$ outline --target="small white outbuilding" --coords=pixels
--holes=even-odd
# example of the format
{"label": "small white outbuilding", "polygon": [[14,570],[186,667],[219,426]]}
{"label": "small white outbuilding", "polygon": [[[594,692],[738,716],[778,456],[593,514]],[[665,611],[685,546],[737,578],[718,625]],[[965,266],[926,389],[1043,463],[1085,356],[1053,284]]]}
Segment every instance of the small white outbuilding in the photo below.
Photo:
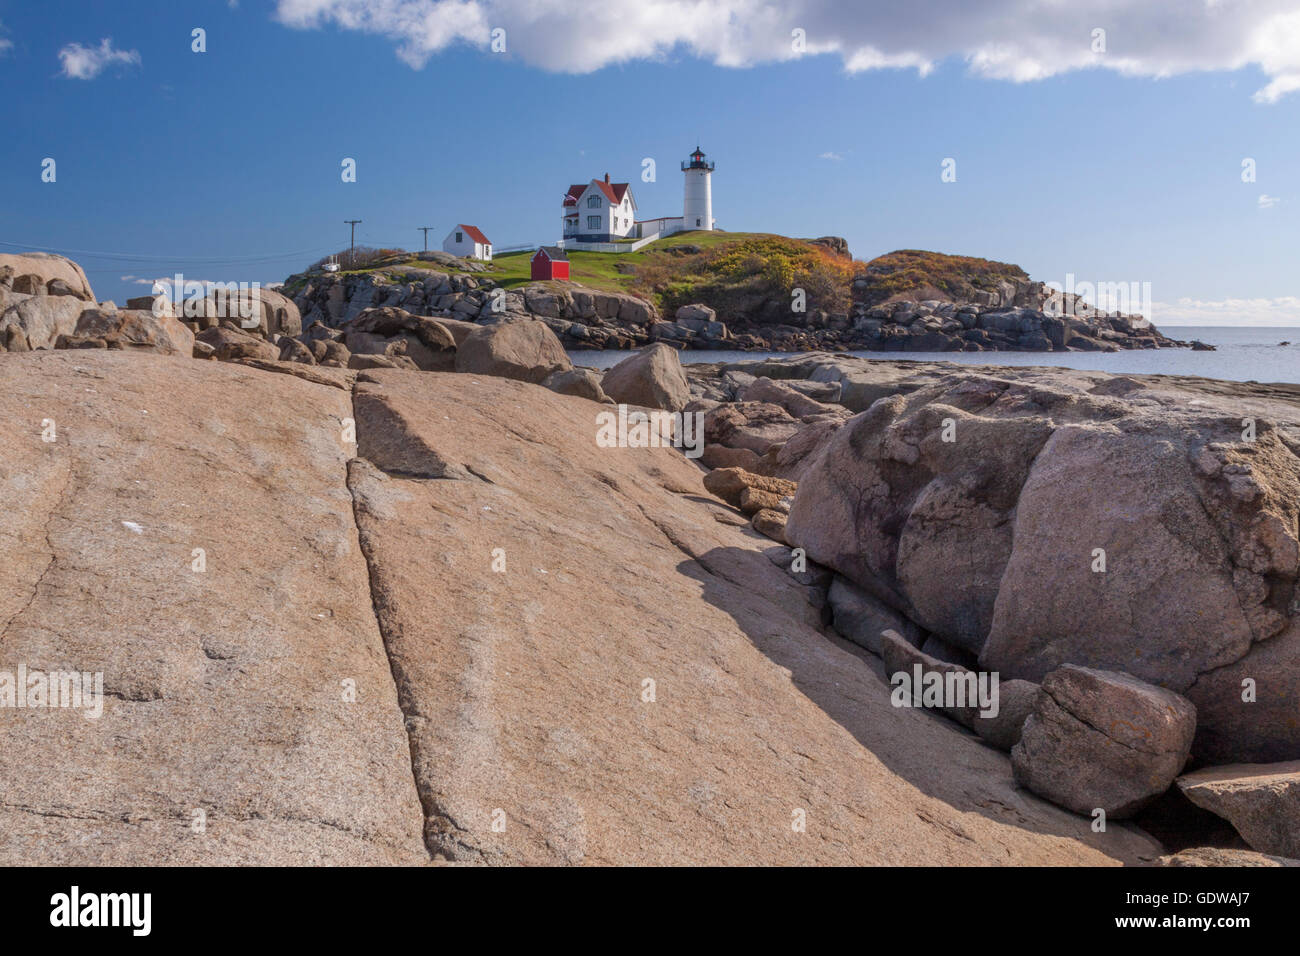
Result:
{"label": "small white outbuilding", "polygon": [[443,251],[460,257],[491,261],[492,257],[492,244],[483,232],[474,225],[458,224],[447,236],[442,246]]}

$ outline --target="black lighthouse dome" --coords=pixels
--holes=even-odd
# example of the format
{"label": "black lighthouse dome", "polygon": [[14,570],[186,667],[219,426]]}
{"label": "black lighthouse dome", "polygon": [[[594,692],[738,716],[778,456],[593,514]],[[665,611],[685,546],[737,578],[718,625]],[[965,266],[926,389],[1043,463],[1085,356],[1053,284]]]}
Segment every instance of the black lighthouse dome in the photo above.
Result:
{"label": "black lighthouse dome", "polygon": [[705,158],[705,155],[697,145],[696,150],[690,155],[689,162],[683,162],[681,165],[682,170],[693,169],[701,169],[711,171],[714,169],[714,162]]}

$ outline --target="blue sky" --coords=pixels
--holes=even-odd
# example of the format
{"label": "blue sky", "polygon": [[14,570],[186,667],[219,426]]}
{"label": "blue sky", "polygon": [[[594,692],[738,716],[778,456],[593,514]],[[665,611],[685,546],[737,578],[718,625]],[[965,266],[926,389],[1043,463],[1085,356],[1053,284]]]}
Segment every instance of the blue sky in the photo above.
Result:
{"label": "blue sky", "polygon": [[[0,242],[62,251],[84,264],[99,297],[120,301],[147,290],[122,277],[277,281],[348,242],[346,219],[359,218],[358,243],[421,248],[420,226],[429,225],[431,247],[457,222],[477,223],[499,247],[557,239],[559,200],[567,185],[604,174],[632,182],[642,217],[681,214],[681,160],[698,142],[715,161],[714,212],[720,228],[802,236],[841,235],[861,260],[898,248],[923,248],[1017,262],[1037,279],[1151,283],[1157,322],[1300,322],[1296,260],[1300,170],[1300,29],[1272,42],[1274,5],[1264,4],[1231,30],[1216,22],[1171,39],[1150,23],[1098,12],[1071,23],[1031,23],[1017,40],[997,2],[949,43],[924,33],[937,0],[873,24],[840,23],[823,8],[737,0],[728,22],[769,23],[763,30],[701,42],[704,29],[671,23],[602,21],[585,38],[584,4],[551,21],[512,21],[510,4],[408,0],[318,0],[21,4],[0,0],[0,85],[11,108],[0,158]],[[1110,62],[1090,52],[1088,24],[1109,18]],[[790,55],[790,23],[810,22],[807,52]],[[483,28],[506,22],[507,53],[492,53]],[[658,182],[638,180],[644,157],[657,160]],[[191,30],[206,29],[207,53],[191,52]],[[357,183],[340,181],[345,156],[357,160]],[[941,162],[956,159],[957,182],[941,182]],[[1257,181],[1242,183],[1242,159],[1255,159]],[[46,157],[57,162],[57,182],[40,181]],[[655,16],[655,0],[637,0],[637,16]],[[862,69],[865,59],[907,65]],[[852,33],[871,27],[873,47]]]}

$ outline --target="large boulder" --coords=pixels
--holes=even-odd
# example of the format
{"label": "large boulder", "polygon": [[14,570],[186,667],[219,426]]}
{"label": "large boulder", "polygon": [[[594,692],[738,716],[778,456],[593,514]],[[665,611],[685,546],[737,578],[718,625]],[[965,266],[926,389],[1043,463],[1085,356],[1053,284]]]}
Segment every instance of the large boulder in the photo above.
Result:
{"label": "large boulder", "polygon": [[675,311],[675,318],[679,323],[692,321],[705,323],[715,321],[717,312],[712,308],[702,303],[685,304]]}
{"label": "large boulder", "polygon": [[690,401],[690,391],[677,351],[671,347],[660,343],[645,348],[606,371],[602,379],[602,389],[617,403],[680,412]]}
{"label": "large boulder", "polygon": [[[735,402],[715,405],[705,411],[704,436],[706,444],[747,449],[760,456],[777,449],[795,436],[802,426],[799,420],[793,417],[781,406],[764,402]],[[694,402],[687,410],[691,411],[699,407]]]}
{"label": "large boulder", "polygon": [[[1019,492],[1036,454],[1052,431],[1049,422],[1026,416],[1004,420],[964,413],[956,403],[966,396],[917,393],[910,398],[898,395],[884,398],[834,432],[814,463],[808,466],[786,530],[791,541],[807,548],[809,556],[882,596],[922,626],[977,655],[987,639],[1005,567],[1012,548],[1014,515]],[[953,421],[956,441],[944,441],[945,419]],[[982,396],[969,396],[967,403],[976,406]]]}
{"label": "large boulder", "polygon": [[291,337],[302,333],[302,323],[300,311],[294,301],[276,289],[262,288],[259,293],[263,314],[263,318],[270,334],[277,334]]}
{"label": "large boulder", "polygon": [[97,309],[89,309],[82,312],[76,324],[73,335],[61,337],[55,346],[60,348],[75,347],[88,340],[102,341],[108,348],[152,351],[164,354],[178,354],[187,358],[192,355],[195,341],[194,333],[170,314],[154,315],[153,311],[139,310],[112,311]]}
{"label": "large boulder", "polygon": [[908,394],[887,395],[834,432],[800,468],[800,482],[786,531],[789,542],[879,597],[939,637],[978,656],[983,668],[1035,683],[1064,663],[1121,671],[1189,697],[1199,709],[1197,756],[1214,762],[1283,760],[1300,757],[1300,725],[1288,708],[1300,695],[1300,629],[1292,596],[1300,571],[1300,418],[1291,404],[1233,401],[1233,385],[1213,393],[1092,373],[1035,370],[998,376],[945,372],[936,383]]}
{"label": "large boulder", "polygon": [[78,318],[88,306],[86,301],[74,296],[42,296],[16,297],[0,316],[0,336],[7,335],[10,328],[24,337],[27,347],[31,349],[54,349],[60,335],[74,335]]}
{"label": "large boulder", "polygon": [[475,323],[439,316],[436,320],[437,324],[448,331],[452,335],[454,344],[458,347],[472,334],[481,327]]}
{"label": "large boulder", "polygon": [[278,359],[283,362],[291,362],[311,365],[315,365],[316,361],[313,353],[309,347],[297,339],[285,337],[279,343],[280,354]]}
{"label": "large boulder", "polygon": [[1182,793],[1195,804],[1227,820],[1253,849],[1262,853],[1291,858],[1300,857],[1300,760],[1276,764],[1244,764],[1210,767],[1179,777],[1177,784]]}
{"label": "large boulder", "polygon": [[[741,389],[737,397],[742,402],[758,402],[778,405],[795,418],[799,418],[830,413],[834,411],[831,407],[813,399],[786,384],[774,381],[766,377],[760,377]],[[841,408],[838,413],[844,414]]]}
{"label": "large boulder", "polygon": [[406,355],[418,369],[426,371],[452,371],[455,367],[456,339],[440,320],[416,315],[394,307],[379,307],[365,310],[343,327],[347,347],[353,354]]}
{"label": "large boulder", "polygon": [[605,394],[601,385],[601,376],[594,370],[587,368],[575,368],[567,370],[554,372],[542,382],[543,386],[560,394],[573,395],[602,403],[612,403],[611,399]]}
{"label": "large boulder", "polygon": [[572,364],[559,340],[544,322],[530,320],[482,326],[465,338],[456,351],[455,371],[502,377],[538,384],[555,372],[572,368]]}
{"label": "large boulder", "polygon": [[206,329],[194,336],[196,341],[210,346],[214,350],[213,357],[220,361],[233,361],[244,359],[279,360],[279,348],[260,337],[228,327],[220,326]]}
{"label": "large boulder", "polygon": [[274,335],[295,336],[302,334],[303,328],[299,308],[293,301],[276,290],[245,282],[242,287],[233,289],[218,286],[211,289],[205,298],[192,297],[181,304],[182,317],[199,323],[202,328],[212,327],[225,321],[239,326],[242,330],[265,337]]}
{"label": "large boulder", "polygon": [[0,286],[7,286],[18,292],[34,295],[61,295],[74,297],[93,306],[96,300],[88,280],[80,265],[62,256],[46,253],[32,252],[20,254],[0,254]]}
{"label": "large boulder", "polygon": [[1196,708],[1183,696],[1143,682],[1127,674],[1066,665],[1047,674],[1012,753],[1012,767],[1017,782],[1048,800],[1087,817],[1100,807],[1112,820],[1132,816],[1171,786],[1188,759],[1196,724]]}

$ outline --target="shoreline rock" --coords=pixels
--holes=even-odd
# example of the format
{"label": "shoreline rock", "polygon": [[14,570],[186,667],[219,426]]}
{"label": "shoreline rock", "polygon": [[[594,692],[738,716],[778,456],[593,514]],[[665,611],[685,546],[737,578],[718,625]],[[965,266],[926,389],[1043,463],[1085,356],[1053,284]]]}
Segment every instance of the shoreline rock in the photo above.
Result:
{"label": "shoreline rock", "polygon": [[1039,795],[1089,818],[1100,808],[1110,820],[1130,817],[1169,788],[1188,760],[1196,725],[1196,710],[1190,701],[1172,692],[1141,682],[1125,674],[1066,665],[1047,674],[1022,729],[1021,737],[1011,750],[1013,771],[1018,782]]}

